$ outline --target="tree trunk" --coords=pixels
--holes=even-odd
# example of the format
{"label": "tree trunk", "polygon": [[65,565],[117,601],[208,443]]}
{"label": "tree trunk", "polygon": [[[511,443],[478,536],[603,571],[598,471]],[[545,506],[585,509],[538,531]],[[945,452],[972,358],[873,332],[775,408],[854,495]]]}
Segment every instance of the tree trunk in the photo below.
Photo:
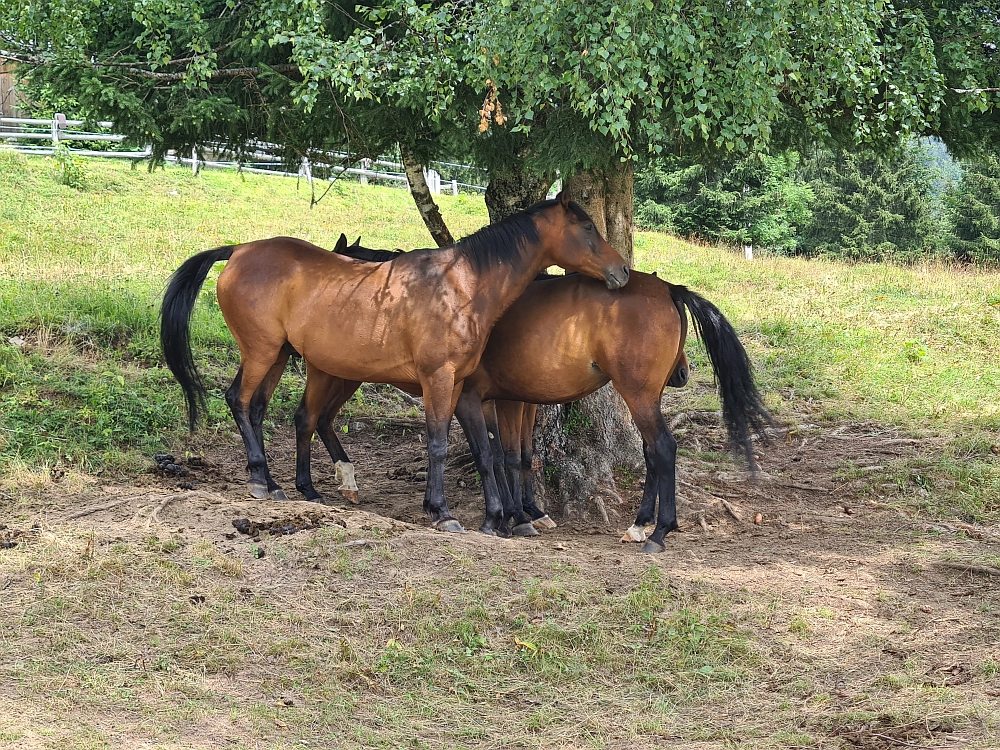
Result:
{"label": "tree trunk", "polygon": [[522,171],[512,171],[501,173],[495,171],[490,174],[490,181],[485,194],[485,200],[491,224],[496,224],[512,214],[525,209],[544,198],[553,180]]}
{"label": "tree trunk", "polygon": [[454,240],[443,219],[424,178],[423,167],[409,147],[399,142],[401,156],[413,199],[421,217],[438,247],[448,247],[454,244]]}
{"label": "tree trunk", "polygon": [[[621,396],[609,385],[575,403],[540,407],[534,433],[536,499],[545,511],[565,521],[614,525],[623,520],[623,501],[615,479],[616,470],[626,469],[630,473],[644,471],[641,440]],[[566,187],[571,197],[589,213],[599,230],[632,267],[634,203],[632,162],[624,162],[602,172],[583,173],[568,180]]]}

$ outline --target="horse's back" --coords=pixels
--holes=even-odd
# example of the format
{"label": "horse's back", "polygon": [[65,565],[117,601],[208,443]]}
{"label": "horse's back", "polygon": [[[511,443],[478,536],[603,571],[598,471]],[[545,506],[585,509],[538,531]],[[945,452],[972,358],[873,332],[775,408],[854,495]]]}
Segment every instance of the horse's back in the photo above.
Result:
{"label": "horse's back", "polygon": [[[665,383],[680,348],[680,318],[667,283],[651,275],[633,271],[628,286],[618,290],[608,290],[605,285],[578,274],[534,282],[494,327],[481,363],[496,397],[537,402],[559,402],[583,396],[612,380],[652,377]],[[545,378],[535,377],[544,371]]]}

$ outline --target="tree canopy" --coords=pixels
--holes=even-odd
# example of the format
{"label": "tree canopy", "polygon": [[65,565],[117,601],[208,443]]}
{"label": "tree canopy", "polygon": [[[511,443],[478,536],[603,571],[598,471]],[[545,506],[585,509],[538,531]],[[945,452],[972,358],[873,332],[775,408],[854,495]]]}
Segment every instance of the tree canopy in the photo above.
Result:
{"label": "tree canopy", "polygon": [[997,129],[994,88],[998,83],[998,9],[992,5],[939,0],[885,2],[881,0],[752,0],[748,3],[629,0],[586,2],[431,2],[393,0],[370,6],[314,0],[264,0],[250,5],[232,0],[121,0],[76,4],[61,0],[0,0],[0,53],[29,69],[35,93],[73,99],[87,117],[111,118],[136,141],[152,140],[157,152],[217,139],[238,150],[257,138],[280,142],[296,152],[335,147],[370,152],[401,136],[426,150],[466,148],[487,163],[514,154],[533,160],[535,170],[591,168],[641,150],[678,153],[765,150],[770,143],[812,139],[846,142],[882,142],[912,133],[940,133],[958,148],[972,149]]}

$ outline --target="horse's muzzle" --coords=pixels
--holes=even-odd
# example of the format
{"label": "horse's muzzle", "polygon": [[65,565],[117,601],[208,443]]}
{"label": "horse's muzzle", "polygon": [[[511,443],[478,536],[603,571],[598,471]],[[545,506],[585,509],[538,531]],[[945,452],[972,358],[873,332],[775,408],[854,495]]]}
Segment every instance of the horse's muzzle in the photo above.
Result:
{"label": "horse's muzzle", "polygon": [[629,268],[623,264],[620,268],[612,270],[608,270],[605,275],[606,284],[609,290],[615,290],[619,289],[627,284],[629,279]]}

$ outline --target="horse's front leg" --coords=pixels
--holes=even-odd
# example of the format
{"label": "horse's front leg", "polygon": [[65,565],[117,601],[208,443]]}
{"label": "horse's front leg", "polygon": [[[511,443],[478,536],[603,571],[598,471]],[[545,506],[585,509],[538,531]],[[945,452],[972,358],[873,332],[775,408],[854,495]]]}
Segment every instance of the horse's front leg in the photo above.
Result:
{"label": "horse's front leg", "polygon": [[424,510],[429,514],[432,527],[440,530],[464,534],[464,528],[452,515],[447,505],[444,490],[444,471],[448,440],[448,430],[462,387],[462,381],[456,383],[453,371],[442,369],[422,379],[421,384],[423,392],[427,431],[428,469],[424,503]]}
{"label": "horse's front leg", "polygon": [[469,443],[477,470],[482,480],[486,509],[485,523],[479,528],[482,533],[493,536],[501,533],[508,499],[500,487],[504,477],[496,475],[493,452],[483,412],[483,403],[481,394],[470,389],[464,389],[456,407],[456,415]]}

